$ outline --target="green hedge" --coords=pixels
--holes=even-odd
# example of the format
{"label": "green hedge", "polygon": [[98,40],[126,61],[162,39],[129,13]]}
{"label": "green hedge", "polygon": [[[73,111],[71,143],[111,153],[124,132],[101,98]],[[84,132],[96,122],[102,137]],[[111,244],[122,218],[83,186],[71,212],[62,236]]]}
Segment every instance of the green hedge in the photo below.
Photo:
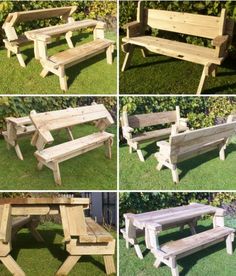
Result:
{"label": "green hedge", "polygon": [[[76,11],[73,15],[74,20],[81,20],[86,18],[99,19],[105,20],[109,28],[116,30],[116,17],[117,9],[116,2],[107,0],[101,1],[96,0],[94,1],[4,1],[0,2],[0,27],[3,24],[7,16],[10,12],[31,10],[45,8],[49,8],[66,6],[70,6],[74,5],[78,7]],[[18,33],[22,33],[27,30],[45,27],[57,24],[60,19],[54,18],[55,19],[40,20],[23,23],[17,26],[16,29]],[[2,44],[2,40],[4,36],[4,31],[0,28],[0,45]]]}
{"label": "green hedge", "polygon": [[236,98],[234,97],[170,97],[120,97],[120,111],[125,110],[130,114],[138,114],[154,112],[160,112],[174,110],[177,105],[180,106],[181,116],[189,119],[189,126],[194,129],[211,126],[221,122],[223,119],[223,122],[230,113],[235,113],[236,109]]}
{"label": "green hedge", "polygon": [[[217,16],[220,15],[221,9],[225,8],[228,16],[236,21],[236,1],[181,1],[175,0],[173,1],[145,1],[145,7],[155,9],[160,9],[165,10],[182,12],[197,13],[205,15]],[[123,28],[124,24],[131,21],[136,20],[137,1],[121,1],[119,11],[119,20],[121,29],[121,33],[124,32]],[[174,34],[173,33],[169,35],[174,37],[180,40],[184,40],[190,43],[201,45],[205,44],[206,45],[210,46],[209,40],[201,38],[189,36]],[[236,48],[232,46],[231,51],[232,56],[235,56]],[[235,41],[236,28],[234,30],[234,45]]]}
{"label": "green hedge", "polygon": [[123,213],[139,213],[172,207],[178,207],[176,206],[186,205],[192,202],[196,202],[206,204],[208,204],[219,207],[224,207],[229,215],[235,215],[236,209],[235,202],[236,204],[236,193],[219,193],[197,192],[161,192],[163,193],[157,192],[152,193],[144,192],[130,192],[126,193],[120,193],[119,204],[120,227],[124,227],[124,222]]}
{"label": "green hedge", "polygon": [[38,112],[44,112],[54,110],[64,109],[70,107],[76,107],[86,105],[90,105],[94,101],[97,103],[103,103],[110,112],[116,120],[116,97],[0,97],[0,132],[6,128],[5,122],[5,118],[10,116],[17,117],[28,116],[31,110],[35,110]]}

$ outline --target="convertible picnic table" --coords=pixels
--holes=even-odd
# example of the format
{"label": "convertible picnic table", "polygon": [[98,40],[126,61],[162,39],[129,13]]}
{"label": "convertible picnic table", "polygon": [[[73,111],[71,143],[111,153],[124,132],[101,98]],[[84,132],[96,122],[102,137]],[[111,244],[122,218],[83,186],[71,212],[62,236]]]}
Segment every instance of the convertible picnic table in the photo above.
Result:
{"label": "convertible picnic table", "polygon": [[[138,256],[141,260],[143,257],[136,238],[140,232],[144,230],[146,247],[153,253],[156,259],[155,266],[159,267],[161,263],[164,263],[171,268],[172,274],[174,276],[179,275],[176,260],[224,240],[226,240],[227,254],[233,254],[232,243],[234,236],[234,229],[229,228],[224,226],[224,217],[225,213],[223,209],[207,205],[195,203],[190,204],[190,205],[159,210],[138,214],[134,214],[130,213],[124,214],[125,220],[125,229],[120,230],[122,231],[128,249],[129,243],[133,245]],[[175,241],[171,241],[163,245],[160,245],[158,237],[159,233],[167,229],[179,226],[183,228],[186,223],[191,227],[192,236]],[[213,229],[207,230],[197,234],[195,228],[197,221],[204,215],[213,215]]]}
{"label": "convertible picnic table", "polygon": [[70,254],[55,275],[67,275],[83,254],[84,255],[103,255],[107,274],[115,273],[115,267],[113,257],[115,250],[115,240],[109,233],[93,220],[84,216],[84,209],[89,209],[89,198],[65,198],[61,197],[49,198],[44,198],[10,198],[0,199],[0,260],[13,275],[21,276],[25,275],[25,273],[12,257],[10,254],[12,247],[12,239],[11,235],[12,231],[12,222],[14,216],[26,216],[55,215],[59,214],[61,218],[64,235],[64,239],[67,252]]}

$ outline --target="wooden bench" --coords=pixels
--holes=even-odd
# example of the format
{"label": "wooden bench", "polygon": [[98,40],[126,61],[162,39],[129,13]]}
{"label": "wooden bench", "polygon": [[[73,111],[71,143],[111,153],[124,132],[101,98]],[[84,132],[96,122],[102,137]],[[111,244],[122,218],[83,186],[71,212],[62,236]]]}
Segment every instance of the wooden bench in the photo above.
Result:
{"label": "wooden bench", "polygon": [[43,67],[43,70],[40,75],[44,78],[50,72],[57,75],[59,78],[60,84],[60,88],[65,91],[69,90],[68,89],[67,82],[67,78],[65,73],[65,69],[75,65],[100,54],[106,52],[107,63],[112,65],[112,54],[114,50],[114,41],[109,40],[104,38],[104,31],[105,23],[99,21],[94,29],[94,40],[78,46],[74,48],[65,50],[61,52],[55,54],[51,56],[48,56],[47,51],[47,44],[51,42],[51,36],[42,34],[36,35],[36,38],[40,52],[39,53],[41,63]]}
{"label": "wooden bench", "polygon": [[[75,108],[70,108],[63,110],[41,113],[31,112],[30,117],[36,129],[36,133],[32,139],[32,145],[36,146],[38,150],[34,153],[38,161],[38,168],[42,170],[43,164],[53,171],[55,182],[60,185],[61,181],[59,166],[59,163],[82,154],[101,146],[106,145],[106,156],[111,160],[111,148],[114,135],[104,131],[109,126],[114,123],[114,122],[110,114],[103,104],[96,104],[94,105]],[[95,123],[96,128],[100,131],[87,135],[87,136],[75,139],[71,136],[73,140],[44,149],[45,145],[53,142],[54,140],[51,131],[67,127],[67,128],[84,123]]]}
{"label": "wooden bench", "polygon": [[224,226],[221,226],[199,233],[195,235],[178,240],[169,242],[165,244],[161,245],[159,249],[153,249],[152,252],[156,258],[155,266],[158,268],[162,262],[171,268],[172,276],[178,276],[179,274],[176,260],[192,254],[206,248],[226,240],[226,249],[228,254],[233,255],[233,250],[232,243],[234,239],[234,234],[235,230]]}
{"label": "wooden bench", "polygon": [[169,141],[170,142],[163,141],[157,142],[157,146],[160,147],[159,153],[154,154],[158,161],[157,170],[161,170],[164,165],[171,170],[172,174],[173,182],[178,183],[179,179],[177,168],[177,163],[189,159],[193,157],[213,150],[219,148],[219,156],[221,160],[225,160],[225,151],[226,145],[228,138],[234,135],[236,130],[236,122],[232,122],[230,123],[226,123],[219,125],[200,129],[178,134],[171,135]]}
{"label": "wooden bench", "polygon": [[123,136],[127,141],[129,148],[130,153],[132,153],[132,149],[136,150],[139,157],[140,161],[144,162],[144,158],[142,152],[139,145],[148,141],[157,141],[169,137],[171,133],[171,127],[167,127],[162,129],[147,131],[140,133],[133,134],[135,128],[141,128],[160,125],[171,124],[175,124],[177,132],[182,132],[188,130],[187,123],[187,119],[180,117],[180,110],[178,106],[176,106],[176,110],[174,111],[159,112],[146,114],[143,114],[128,116],[126,111],[123,111],[121,117],[121,123]]}
{"label": "wooden bench", "polygon": [[33,43],[24,35],[18,35],[15,29],[16,24],[19,24],[23,22],[27,22],[37,20],[48,19],[57,17],[62,19],[64,21],[68,22],[74,19],[70,16],[76,11],[77,7],[75,6],[71,6],[69,7],[62,7],[56,8],[42,9],[26,11],[21,11],[9,13],[2,27],[4,29],[7,39],[3,40],[6,48],[8,57],[10,57],[12,53],[16,54],[18,60],[21,66],[24,67],[26,66],[20,50],[22,46]]}
{"label": "wooden bench", "polygon": [[[231,42],[233,31],[234,21],[230,19],[226,18],[226,10],[222,9],[219,17],[179,12],[151,9],[144,9],[142,1],[139,0],[137,12],[137,21],[129,23],[125,26],[127,29],[127,36],[121,40],[124,42],[122,49],[126,54],[122,69],[123,71],[129,66],[135,47],[140,47],[145,58],[148,51],[167,56],[200,64],[204,66],[199,85],[197,90],[197,94],[200,94],[203,88],[206,76],[215,76],[217,66],[222,64],[222,63],[227,56],[227,50]],[[152,36],[145,35],[145,30],[148,28],[152,28],[164,31],[205,38],[211,40],[212,48],[161,38]]]}
{"label": "wooden bench", "polygon": [[2,134],[7,144],[8,149],[10,149],[10,146],[14,147],[17,155],[20,160],[23,160],[23,156],[18,143],[19,139],[23,137],[30,136],[35,132],[35,128],[32,123],[29,117],[27,115],[26,117],[22,117],[18,118],[12,117],[5,118],[5,119],[7,126],[7,130],[2,132]]}

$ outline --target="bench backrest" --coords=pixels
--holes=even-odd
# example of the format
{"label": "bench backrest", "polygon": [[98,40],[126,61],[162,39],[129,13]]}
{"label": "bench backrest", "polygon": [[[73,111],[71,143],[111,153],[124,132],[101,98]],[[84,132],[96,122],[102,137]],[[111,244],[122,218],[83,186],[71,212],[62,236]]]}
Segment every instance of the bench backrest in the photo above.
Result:
{"label": "bench backrest", "polygon": [[168,11],[164,10],[152,9],[144,9],[142,1],[139,1],[137,13],[137,21],[142,23],[143,27],[147,26],[161,30],[179,33],[212,39],[213,39],[219,35],[228,35],[232,36],[232,30],[230,26],[232,25],[232,20],[226,19],[226,10],[222,8],[220,16],[214,16],[202,15],[190,13]]}
{"label": "bench backrest", "polygon": [[50,132],[54,130],[70,127],[77,125],[91,122],[95,122],[96,127],[101,131],[105,130],[109,126],[114,123],[113,119],[109,112],[103,104],[91,104],[93,105],[74,108],[70,108],[62,110],[53,111],[42,113],[37,113],[34,111],[31,112],[30,117],[35,127],[39,134],[43,137],[46,142],[51,142],[54,140]]}
{"label": "bench backrest", "polygon": [[9,13],[3,25],[3,29],[7,22],[10,26],[14,26],[17,23],[26,22],[35,20],[46,19],[57,17],[62,17],[63,20],[67,20],[69,16],[73,14],[76,10],[78,6],[70,6],[68,7],[62,7],[56,8],[42,9],[23,11]]}
{"label": "bench backrest", "polygon": [[176,160],[176,157],[186,154],[189,152],[193,152],[198,151],[200,152],[202,147],[209,145],[209,147],[215,142],[226,142],[227,138],[235,134],[236,130],[236,122],[229,123],[225,123],[220,125],[204,128],[183,133],[172,135],[170,136],[170,140],[169,142],[171,147],[170,152],[171,161]]}
{"label": "bench backrest", "polygon": [[128,126],[132,128],[142,128],[152,126],[165,124],[170,123],[174,123],[178,121],[180,117],[180,113],[179,108],[177,105],[176,110],[172,111],[159,112],[144,114],[135,115],[127,116],[127,113],[123,111],[121,120],[122,122],[122,126]]}

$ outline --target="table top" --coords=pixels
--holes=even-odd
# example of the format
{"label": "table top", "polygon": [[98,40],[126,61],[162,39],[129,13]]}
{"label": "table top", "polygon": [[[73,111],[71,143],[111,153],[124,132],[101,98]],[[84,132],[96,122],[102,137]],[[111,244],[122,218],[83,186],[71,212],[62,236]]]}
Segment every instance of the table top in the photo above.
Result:
{"label": "table top", "polygon": [[164,209],[138,214],[126,214],[127,218],[131,219],[134,226],[140,229],[143,229],[147,227],[155,230],[161,230],[163,226],[177,222],[184,221],[188,219],[193,219],[200,216],[208,214],[213,214],[219,211],[223,215],[224,211],[223,209],[214,207],[213,206],[195,203],[189,205],[183,206]]}
{"label": "table top", "polygon": [[78,30],[84,28],[92,27],[96,26],[99,21],[94,20],[90,19],[86,19],[86,20],[77,21],[63,24],[52,26],[34,30],[28,31],[25,32],[26,37],[31,40],[33,40],[37,39],[37,35],[55,36],[60,34],[64,34],[70,31],[73,31]]}
{"label": "table top", "polygon": [[90,203],[90,199],[88,198],[74,198],[54,197],[39,197],[35,198],[31,197],[33,198],[1,198],[0,201],[0,205],[5,204],[10,204],[15,206],[20,205],[87,205]]}

